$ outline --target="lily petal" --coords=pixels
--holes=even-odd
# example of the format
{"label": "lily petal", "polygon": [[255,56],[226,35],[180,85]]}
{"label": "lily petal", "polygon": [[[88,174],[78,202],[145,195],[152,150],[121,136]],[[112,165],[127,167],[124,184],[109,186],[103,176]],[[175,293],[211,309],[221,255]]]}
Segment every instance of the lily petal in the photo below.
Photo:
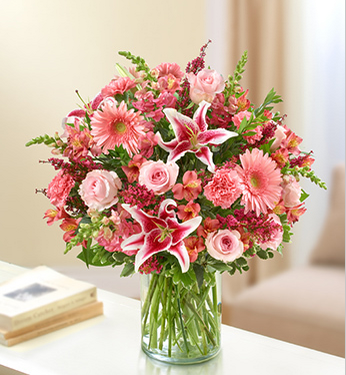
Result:
{"label": "lily petal", "polygon": [[196,154],[196,157],[208,166],[208,170],[213,173],[214,173],[215,169],[215,165],[213,161],[213,155],[209,148],[206,146],[203,147],[202,146]]}
{"label": "lily petal", "polygon": [[125,210],[131,214],[132,218],[136,220],[141,226],[144,233],[148,233],[157,228],[160,226],[163,228],[167,228],[167,225],[165,221],[153,216],[149,215],[135,206],[132,207],[128,204],[122,204],[122,206]]}
{"label": "lily petal", "polygon": [[126,239],[121,243],[121,247],[124,251],[128,251],[140,249],[144,244],[145,240],[145,235],[142,233],[138,233],[140,234],[135,234]]}
{"label": "lily petal", "polygon": [[167,159],[167,162],[174,162],[178,160],[185,155],[186,152],[191,151],[191,145],[190,141],[186,140],[179,143],[174,150],[171,151]]}
{"label": "lily petal", "polygon": [[202,101],[199,105],[199,106],[195,113],[194,114],[193,120],[196,122],[199,128],[199,131],[204,132],[208,129],[208,125],[205,119],[207,111],[210,105],[211,104],[205,101]]}
{"label": "lily petal", "polygon": [[170,210],[169,211],[168,206],[172,206],[177,207],[177,203],[172,199],[167,199],[162,202],[160,207],[159,210],[158,215],[160,219],[164,220],[169,217],[172,218],[176,218],[176,214],[174,210]]}
{"label": "lily petal", "polygon": [[160,229],[155,229],[145,235],[145,239],[144,244],[136,255],[135,260],[135,272],[138,272],[139,267],[149,258],[153,255],[166,250],[169,250],[172,242],[172,237],[168,236],[162,239],[161,235],[162,233]]}
{"label": "lily petal", "polygon": [[161,135],[158,131],[155,135],[158,137],[158,143],[161,148],[168,152],[169,152],[173,151],[178,144],[178,141],[175,139],[172,140],[168,142],[164,142],[162,139]]}
{"label": "lily petal", "polygon": [[186,221],[182,223],[180,223],[175,219],[167,218],[166,221],[168,225],[169,230],[173,230],[174,228],[174,231],[172,231],[172,245],[174,246],[180,242],[186,237],[197,229],[200,224],[202,220],[202,216],[196,216],[196,217]]}
{"label": "lily petal", "polygon": [[183,273],[187,272],[189,268],[190,264],[190,260],[188,252],[185,246],[183,241],[182,241],[175,245],[176,246],[171,246],[168,250],[168,252],[175,256],[178,260]]}
{"label": "lily petal", "polygon": [[210,143],[212,144],[216,144],[218,145],[223,143],[230,138],[238,136],[239,135],[235,132],[229,131],[225,129],[215,129],[211,130],[208,130],[202,133],[199,133],[197,139],[200,145],[206,145]]}
{"label": "lily petal", "polygon": [[192,119],[187,116],[180,113],[176,110],[172,108],[165,108],[163,111],[171,124],[176,137],[179,142],[190,139],[193,134],[197,134],[199,132],[199,128],[196,122]]}

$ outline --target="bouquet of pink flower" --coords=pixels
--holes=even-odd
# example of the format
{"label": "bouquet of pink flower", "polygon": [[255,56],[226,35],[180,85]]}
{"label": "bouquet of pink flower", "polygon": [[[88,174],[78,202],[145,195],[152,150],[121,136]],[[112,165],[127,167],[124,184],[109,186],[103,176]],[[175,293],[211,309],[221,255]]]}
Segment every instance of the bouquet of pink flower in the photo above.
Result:
{"label": "bouquet of pink flower", "polygon": [[[210,280],[216,271],[234,273],[248,270],[247,260],[255,255],[263,259],[273,258],[273,251],[282,252],[282,243],[290,240],[292,226],[305,211],[304,202],[308,195],[299,185],[299,177],[307,177],[320,186],[325,187],[310,168],[314,160],[311,152],[305,153],[298,147],[303,140],[284,124],[284,117],[273,111],[273,105],[282,101],[273,89],[257,109],[248,98],[248,90],[244,90],[239,83],[248,57],[245,52],[232,75],[226,81],[218,72],[204,67],[206,44],[197,58],[187,65],[185,74],[176,63],[162,63],[153,69],[149,68],[143,59],[125,51],[119,53],[134,63],[129,70],[117,64],[118,74],[91,101],[67,114],[63,121],[64,132],[53,137],[46,135],[34,139],[26,145],[43,143],[53,148],[54,157],[48,160],[58,172],[47,188],[42,190],[54,207],[45,213],[49,225],[60,220],[66,243],[66,252],[81,244],[82,250],[78,257],[88,265],[124,265],[122,276],[128,276],[136,272],[173,278],[173,284],[192,290],[196,284],[200,291],[205,282],[214,285]],[[183,329],[182,339],[188,349],[188,336]],[[164,291],[165,283],[158,280],[155,287]],[[181,313],[182,299],[177,309]],[[177,325],[182,314],[177,313]]]}

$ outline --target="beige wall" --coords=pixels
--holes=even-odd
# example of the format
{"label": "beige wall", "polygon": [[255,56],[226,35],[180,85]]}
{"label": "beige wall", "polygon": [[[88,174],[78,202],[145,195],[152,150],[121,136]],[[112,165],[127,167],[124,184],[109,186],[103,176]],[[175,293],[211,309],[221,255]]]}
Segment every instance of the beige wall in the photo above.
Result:
{"label": "beige wall", "polygon": [[56,225],[48,227],[43,219],[44,212],[52,206],[42,194],[35,194],[35,189],[46,187],[55,173],[49,165],[38,164],[38,160],[46,159],[51,156],[49,150],[43,145],[25,148],[25,143],[33,137],[46,133],[52,135],[57,131],[61,131],[61,119],[79,102],[73,90],[78,89],[85,99],[91,98],[115,75],[115,62],[126,64],[126,60],[116,53],[120,50],[128,50],[137,55],[142,55],[152,67],[164,61],[175,61],[183,67],[198,54],[200,48],[206,41],[204,0],[182,0],[166,1],[162,0],[130,1],[108,0],[93,1],[89,0],[61,0],[57,1],[31,0],[13,0],[0,2],[0,55],[1,63],[0,76],[1,88],[0,95],[1,117],[0,160],[1,179],[0,202],[0,232],[1,238],[0,259],[25,266],[75,264],[82,263],[75,259],[77,251],[65,256],[61,229]]}

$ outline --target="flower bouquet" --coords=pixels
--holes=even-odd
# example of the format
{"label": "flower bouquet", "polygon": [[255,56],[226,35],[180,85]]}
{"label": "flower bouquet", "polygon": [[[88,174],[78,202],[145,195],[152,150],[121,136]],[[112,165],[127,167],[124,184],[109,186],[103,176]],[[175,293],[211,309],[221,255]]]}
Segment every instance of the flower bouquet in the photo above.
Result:
{"label": "flower bouquet", "polygon": [[48,225],[58,221],[62,230],[67,252],[76,246],[83,248],[77,257],[90,266],[123,266],[121,276],[129,276],[136,272],[142,273],[142,346],[146,354],[165,361],[177,363],[199,362],[215,356],[220,348],[221,307],[220,274],[226,272],[232,274],[249,270],[248,262],[252,257],[272,258],[275,252],[282,252],[283,242],[289,242],[293,225],[305,211],[304,201],[309,195],[299,186],[299,179],[304,176],[325,189],[324,183],[312,172],[313,155],[299,150],[302,139],[284,124],[284,117],[273,111],[273,106],[282,100],[272,89],[258,108],[248,100],[248,92],[239,84],[247,59],[247,52],[243,54],[232,75],[226,80],[214,70],[206,69],[204,59],[208,43],[201,48],[199,56],[188,64],[185,72],[175,63],[162,63],[151,70],[143,59],[128,52],[118,52],[133,63],[128,69],[117,64],[118,74],[90,101],[82,101],[81,107],[73,110],[64,118],[62,134],[39,136],[26,144],[30,145],[43,143],[52,148],[53,157],[47,160],[58,172],[47,188],[39,190],[46,195],[54,207],[45,212]]}

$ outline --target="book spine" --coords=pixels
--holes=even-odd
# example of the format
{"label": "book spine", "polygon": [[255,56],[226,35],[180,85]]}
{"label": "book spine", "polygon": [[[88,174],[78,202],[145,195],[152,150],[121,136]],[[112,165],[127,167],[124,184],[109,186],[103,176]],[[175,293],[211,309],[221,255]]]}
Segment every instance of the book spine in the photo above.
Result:
{"label": "book spine", "polygon": [[78,318],[89,312],[91,309],[92,311],[101,309],[104,304],[100,301],[94,301],[87,304],[57,315],[39,322],[33,324],[29,326],[19,329],[10,331],[6,331],[0,330],[0,340],[6,340],[15,337],[20,336],[32,331],[37,331],[45,327],[51,326],[59,323],[63,321],[64,322],[68,320],[72,320],[78,317]]}
{"label": "book spine", "polygon": [[42,327],[39,329],[29,332],[7,339],[0,337],[0,344],[4,345],[9,347],[28,340],[50,333],[67,327],[81,322],[103,314],[103,303],[98,303],[93,309],[85,311],[84,313],[74,317],[65,321],[58,322],[55,324],[50,325],[46,327]]}
{"label": "book spine", "polygon": [[94,287],[78,294],[59,300],[53,302],[39,307],[32,310],[18,315],[10,319],[7,326],[4,326],[4,330],[12,331],[13,330],[17,330],[36,323],[52,317],[70,310],[84,305],[91,302],[96,301],[97,296],[97,292],[96,287]]}

